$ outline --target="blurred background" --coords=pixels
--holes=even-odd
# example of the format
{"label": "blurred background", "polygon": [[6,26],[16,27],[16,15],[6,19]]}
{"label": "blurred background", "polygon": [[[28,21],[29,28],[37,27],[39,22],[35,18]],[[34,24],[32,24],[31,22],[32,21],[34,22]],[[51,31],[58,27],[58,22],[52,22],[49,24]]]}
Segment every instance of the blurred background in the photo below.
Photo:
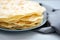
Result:
{"label": "blurred background", "polygon": [[60,0],[31,0],[34,1],[45,4],[50,6],[56,9],[60,9]]}

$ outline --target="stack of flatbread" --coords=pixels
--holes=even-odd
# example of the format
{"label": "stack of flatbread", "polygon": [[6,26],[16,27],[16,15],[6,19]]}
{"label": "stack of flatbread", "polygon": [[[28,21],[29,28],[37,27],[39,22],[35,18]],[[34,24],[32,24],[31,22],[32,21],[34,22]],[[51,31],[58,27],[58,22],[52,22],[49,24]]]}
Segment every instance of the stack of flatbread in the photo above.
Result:
{"label": "stack of flatbread", "polygon": [[24,29],[28,28],[35,27],[40,24],[41,24],[41,23],[43,19],[43,13],[45,10],[45,8],[39,5],[39,3],[33,1],[19,0],[0,0],[0,27],[3,28],[16,29]]}

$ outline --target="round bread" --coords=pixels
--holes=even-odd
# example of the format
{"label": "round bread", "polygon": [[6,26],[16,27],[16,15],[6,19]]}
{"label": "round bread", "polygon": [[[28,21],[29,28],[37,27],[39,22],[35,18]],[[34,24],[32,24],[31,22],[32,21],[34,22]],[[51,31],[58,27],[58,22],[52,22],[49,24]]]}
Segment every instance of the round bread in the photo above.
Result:
{"label": "round bread", "polygon": [[19,0],[0,0],[0,26],[4,27],[5,28],[21,28],[19,29],[29,28],[34,26],[38,26],[36,25],[39,24],[42,22],[43,18],[43,13],[45,10],[45,8],[39,5],[39,3],[33,1]]}

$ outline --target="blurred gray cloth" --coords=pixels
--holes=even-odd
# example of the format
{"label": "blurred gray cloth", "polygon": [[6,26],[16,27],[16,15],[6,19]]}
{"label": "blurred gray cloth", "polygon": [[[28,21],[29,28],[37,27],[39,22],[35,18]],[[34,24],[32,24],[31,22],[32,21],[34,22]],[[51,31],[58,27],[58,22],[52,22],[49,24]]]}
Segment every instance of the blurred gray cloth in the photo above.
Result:
{"label": "blurred gray cloth", "polygon": [[[48,21],[50,22],[51,26],[49,27],[45,27],[40,29],[41,32],[44,33],[50,33],[56,31],[56,33],[60,34],[60,10],[56,10],[55,8],[55,11],[48,12]],[[53,27],[54,30],[52,30]]]}
{"label": "blurred gray cloth", "polygon": [[53,14],[49,13],[49,18],[48,19],[53,27],[54,27],[56,32],[60,34],[60,10],[57,10],[54,12],[51,13]]}

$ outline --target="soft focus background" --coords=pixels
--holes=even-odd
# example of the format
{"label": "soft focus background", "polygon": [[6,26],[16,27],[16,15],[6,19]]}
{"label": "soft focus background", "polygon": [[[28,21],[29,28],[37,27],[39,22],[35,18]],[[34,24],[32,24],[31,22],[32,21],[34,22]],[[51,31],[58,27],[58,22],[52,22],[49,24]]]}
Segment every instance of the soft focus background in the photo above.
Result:
{"label": "soft focus background", "polygon": [[[33,32],[21,32],[23,33],[20,32],[16,33],[6,32],[0,31],[0,40],[60,40],[60,36],[56,34],[44,34]],[[55,9],[60,9],[60,0],[33,0],[31,1],[36,1],[47,5],[50,6]]]}
{"label": "soft focus background", "polygon": [[41,3],[46,4],[56,9],[60,9],[60,0],[31,0],[34,1]]}

